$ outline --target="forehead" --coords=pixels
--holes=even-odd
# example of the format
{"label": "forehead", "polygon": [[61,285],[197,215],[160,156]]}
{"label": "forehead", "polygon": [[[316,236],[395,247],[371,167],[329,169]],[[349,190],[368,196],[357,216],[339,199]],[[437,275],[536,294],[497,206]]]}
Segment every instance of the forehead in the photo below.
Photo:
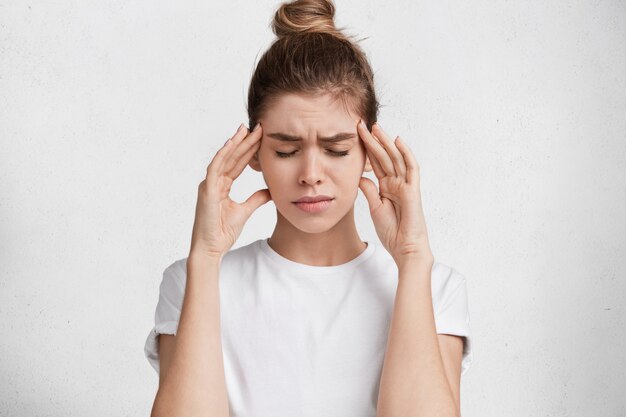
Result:
{"label": "forehead", "polygon": [[308,131],[314,131],[320,134],[332,134],[339,130],[344,131],[356,130],[356,124],[360,118],[340,99],[334,98],[328,93],[315,96],[290,93],[280,95],[269,105],[261,119],[264,129],[278,130],[284,133],[304,134]]}

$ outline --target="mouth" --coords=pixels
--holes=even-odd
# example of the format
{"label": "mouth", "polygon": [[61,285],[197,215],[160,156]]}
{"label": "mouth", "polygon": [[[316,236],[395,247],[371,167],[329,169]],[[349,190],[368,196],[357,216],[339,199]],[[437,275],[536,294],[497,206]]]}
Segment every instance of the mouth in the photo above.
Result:
{"label": "mouth", "polygon": [[294,205],[301,210],[308,213],[319,213],[329,208],[329,207],[334,199],[335,198],[329,199],[309,202],[293,202]]}
{"label": "mouth", "polygon": [[304,196],[293,202],[296,203],[312,203],[321,201],[332,200],[335,198],[327,195],[316,195],[314,196]]}

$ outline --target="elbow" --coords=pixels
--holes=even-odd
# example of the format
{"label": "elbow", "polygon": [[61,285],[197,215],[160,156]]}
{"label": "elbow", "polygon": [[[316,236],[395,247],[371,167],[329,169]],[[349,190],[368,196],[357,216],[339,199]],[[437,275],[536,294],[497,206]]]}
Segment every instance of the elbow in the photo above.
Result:
{"label": "elbow", "polygon": [[376,417],[391,417],[404,416],[408,415],[412,417],[461,417],[460,410],[456,407],[440,407],[436,409],[427,409],[429,410],[422,409],[415,412],[407,412],[407,410],[391,410],[387,409],[385,410],[379,409],[376,414]]}
{"label": "elbow", "polygon": [[160,395],[160,391],[158,391],[155,398],[152,408],[151,412],[150,417],[164,417],[169,414],[167,412],[172,410],[164,410],[163,401],[161,400],[162,396]]}
{"label": "elbow", "polygon": [[187,404],[183,405],[169,394],[169,392],[162,392],[160,389],[157,393],[151,412],[150,417],[230,417],[230,412],[227,406],[224,410],[222,406],[218,411],[218,407],[207,407],[207,404],[199,404],[191,405]]}

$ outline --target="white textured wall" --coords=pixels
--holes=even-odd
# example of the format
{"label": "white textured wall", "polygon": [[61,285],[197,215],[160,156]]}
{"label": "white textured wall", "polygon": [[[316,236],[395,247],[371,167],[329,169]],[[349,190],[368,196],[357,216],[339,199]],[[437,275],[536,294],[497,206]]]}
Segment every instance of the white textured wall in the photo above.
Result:
{"label": "white textured wall", "polygon": [[[382,108],[380,122],[389,133],[403,135],[410,143],[422,169],[423,198],[433,248],[437,259],[460,270],[468,279],[474,346],[474,364],[461,383],[464,417],[539,416],[626,416],[623,391],[626,386],[626,283],[626,4],[622,1],[338,1],[337,22],[362,38],[376,73]],[[188,253],[198,184],[216,150],[246,117],[245,106],[248,82],[257,56],[274,39],[268,25],[277,2],[64,1],[0,1],[0,416],[149,416],[158,381],[143,354],[143,344],[151,326],[163,268]],[[269,235],[275,216],[271,201],[253,215],[235,247]],[[248,168],[236,183],[233,198],[239,202],[264,185],[260,174]],[[357,212],[363,239],[375,236],[364,197],[359,193]]]}

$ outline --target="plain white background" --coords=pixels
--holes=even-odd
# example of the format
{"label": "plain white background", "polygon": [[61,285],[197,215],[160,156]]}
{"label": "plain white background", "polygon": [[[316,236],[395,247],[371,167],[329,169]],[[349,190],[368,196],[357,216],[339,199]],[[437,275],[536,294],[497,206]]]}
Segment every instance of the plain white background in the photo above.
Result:
{"label": "plain white background", "polygon": [[[424,207],[435,257],[467,276],[475,361],[462,381],[463,416],[626,416],[623,390],[626,385],[626,283],[626,221],[626,4],[622,1],[337,1],[336,24],[361,39],[373,67],[381,104],[380,123],[389,134],[405,137],[421,166]],[[197,189],[215,152],[246,118],[247,87],[256,61],[274,38],[268,25],[279,2],[142,1],[0,1],[0,416],[148,416],[159,381],[143,355],[144,342],[151,327],[163,268],[188,254]],[[271,235],[276,207],[270,202],[254,213],[234,247]],[[264,185],[261,174],[247,168],[235,184],[232,198],[240,202]],[[363,239],[376,239],[366,201],[360,192],[357,202],[357,224]]]}

